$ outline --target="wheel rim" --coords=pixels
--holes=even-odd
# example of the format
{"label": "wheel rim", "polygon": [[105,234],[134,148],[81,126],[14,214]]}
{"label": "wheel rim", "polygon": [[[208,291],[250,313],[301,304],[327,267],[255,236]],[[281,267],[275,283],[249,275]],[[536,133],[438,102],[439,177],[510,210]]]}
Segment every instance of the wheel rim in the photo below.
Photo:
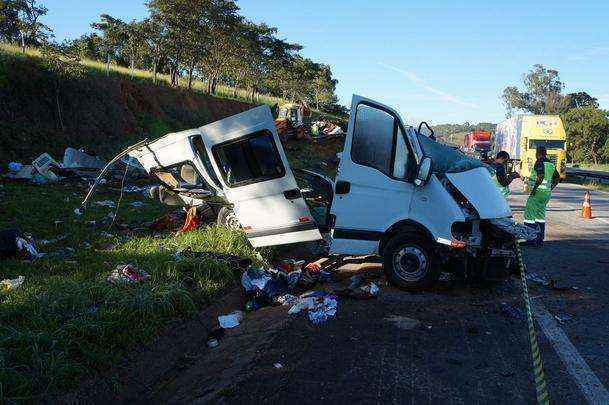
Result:
{"label": "wheel rim", "polygon": [[404,246],[393,255],[393,265],[395,273],[398,277],[405,281],[410,282],[418,281],[425,276],[427,272],[429,261],[424,251],[416,246]]}
{"label": "wheel rim", "polygon": [[227,215],[225,221],[226,227],[233,230],[239,230],[241,229],[241,225],[237,217],[233,211],[230,211]]}

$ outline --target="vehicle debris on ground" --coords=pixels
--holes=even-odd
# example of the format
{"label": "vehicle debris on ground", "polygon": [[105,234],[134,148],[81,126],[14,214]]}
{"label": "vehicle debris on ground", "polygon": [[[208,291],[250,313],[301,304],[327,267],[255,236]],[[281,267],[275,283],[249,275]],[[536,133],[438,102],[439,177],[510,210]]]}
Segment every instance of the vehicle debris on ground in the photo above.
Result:
{"label": "vehicle debris on ground", "polygon": [[108,275],[107,280],[110,284],[124,285],[135,284],[146,280],[150,277],[149,274],[142,270],[131,264],[118,264],[114,270]]}
{"label": "vehicle debris on ground", "polygon": [[23,284],[25,280],[25,276],[19,276],[18,278],[14,279],[5,279],[0,281],[0,292],[8,292],[13,291],[17,289]]}

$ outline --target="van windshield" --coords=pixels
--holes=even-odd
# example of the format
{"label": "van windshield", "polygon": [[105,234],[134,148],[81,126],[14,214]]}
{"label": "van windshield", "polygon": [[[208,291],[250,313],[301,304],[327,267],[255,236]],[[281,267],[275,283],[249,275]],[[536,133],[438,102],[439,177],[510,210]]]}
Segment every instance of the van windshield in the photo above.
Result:
{"label": "van windshield", "polygon": [[564,149],[565,145],[565,141],[563,140],[529,140],[529,149],[535,149],[538,147],[543,146],[547,149]]}
{"label": "van windshield", "polygon": [[484,167],[484,164],[479,160],[466,155],[458,149],[436,141],[422,134],[417,133],[419,142],[425,156],[431,157],[433,164],[432,170],[437,173],[454,173],[466,171],[480,167]]}

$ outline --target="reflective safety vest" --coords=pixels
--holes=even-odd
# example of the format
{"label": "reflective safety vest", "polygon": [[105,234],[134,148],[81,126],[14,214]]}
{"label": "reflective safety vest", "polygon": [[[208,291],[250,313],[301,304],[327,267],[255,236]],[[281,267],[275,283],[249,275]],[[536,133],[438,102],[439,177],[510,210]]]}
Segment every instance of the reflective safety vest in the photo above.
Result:
{"label": "reflective safety vest", "polygon": [[[538,186],[537,190],[542,190],[551,191],[551,186],[554,173],[556,169],[555,165],[548,161],[544,161],[544,177],[541,184]],[[533,166],[530,177],[530,186],[533,187],[535,186],[537,177],[537,173]]]}

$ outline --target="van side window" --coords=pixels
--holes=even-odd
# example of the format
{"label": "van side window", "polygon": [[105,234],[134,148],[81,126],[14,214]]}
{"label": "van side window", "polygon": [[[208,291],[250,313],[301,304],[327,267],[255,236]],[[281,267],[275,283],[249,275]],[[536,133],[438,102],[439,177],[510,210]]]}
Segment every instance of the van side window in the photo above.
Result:
{"label": "van side window", "polygon": [[406,142],[406,136],[402,130],[398,125],[396,140],[395,156],[394,160],[393,175],[395,178],[402,179],[406,179],[408,174],[409,156],[409,151]]}
{"label": "van side window", "polygon": [[384,111],[361,103],[357,108],[351,153],[352,160],[357,163],[375,168],[390,176],[393,174],[392,162],[393,142],[395,126],[395,120],[393,116]]}
{"label": "van side window", "polygon": [[212,151],[219,165],[224,179],[227,184],[232,187],[254,183],[281,177],[286,173],[284,168],[272,135],[268,130],[263,130],[236,140],[231,141],[220,144],[213,147]]}
{"label": "van side window", "polygon": [[222,188],[221,184],[211,163],[209,156],[206,150],[201,136],[199,135],[192,138],[192,143],[195,148],[198,155],[208,175],[218,188]]}

